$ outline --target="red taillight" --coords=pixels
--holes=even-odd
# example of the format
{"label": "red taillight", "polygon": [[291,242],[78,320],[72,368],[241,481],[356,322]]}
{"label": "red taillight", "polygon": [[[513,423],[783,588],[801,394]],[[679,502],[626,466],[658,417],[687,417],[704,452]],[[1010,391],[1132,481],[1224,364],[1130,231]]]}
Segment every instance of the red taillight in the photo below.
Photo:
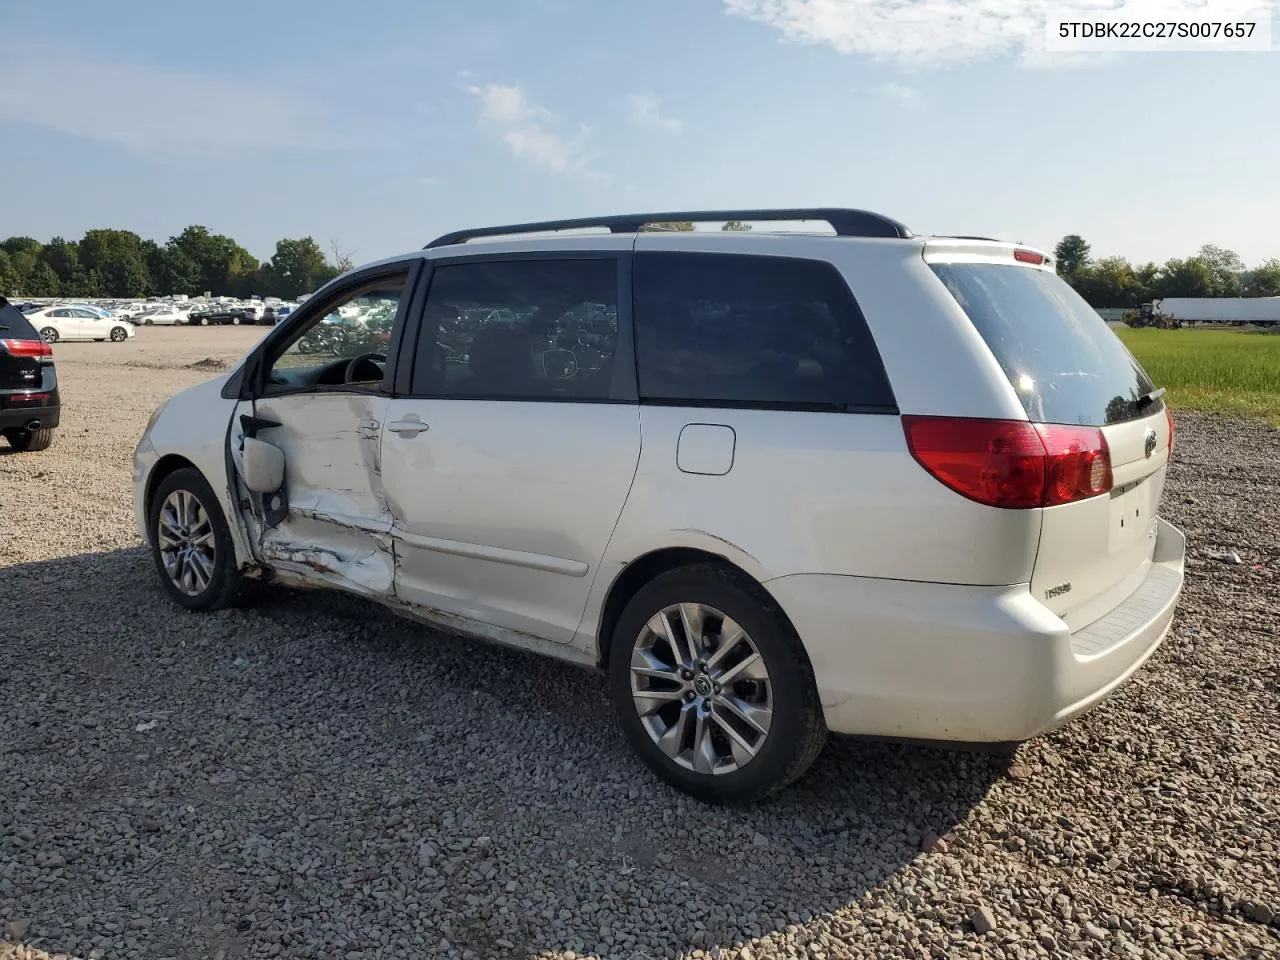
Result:
{"label": "red taillight", "polygon": [[52,356],[52,351],[49,345],[42,340],[30,340],[2,339],[0,343],[12,356],[35,357]]}
{"label": "red taillight", "polygon": [[1166,400],[1165,406],[1165,410],[1168,427],[1168,449],[1171,457],[1174,447],[1175,426],[1171,408]]}
{"label": "red taillight", "polygon": [[10,405],[25,403],[42,403],[50,400],[50,394],[46,393],[31,393],[29,394],[10,394],[9,399]]}
{"label": "red taillight", "polygon": [[1020,509],[1060,505],[1109,492],[1113,483],[1109,450],[1101,430],[1090,427],[1038,424],[1020,421],[906,416],[902,417],[908,446],[915,459],[939,481],[969,499],[991,506]]}
{"label": "red taillight", "polygon": [[1034,251],[1023,249],[1014,249],[1014,257],[1016,261],[1038,265],[1043,264],[1045,259],[1043,255]]}

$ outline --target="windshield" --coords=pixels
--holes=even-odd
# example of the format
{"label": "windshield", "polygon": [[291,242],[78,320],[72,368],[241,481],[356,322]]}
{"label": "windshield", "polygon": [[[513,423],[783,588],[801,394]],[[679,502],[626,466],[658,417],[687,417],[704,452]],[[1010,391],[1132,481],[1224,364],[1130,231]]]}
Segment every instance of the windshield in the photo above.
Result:
{"label": "windshield", "polygon": [[966,313],[1004,371],[1030,419],[1037,422],[1099,426],[1134,419],[1162,408],[1137,402],[1155,387],[1136,359],[1102,319],[1063,279],[1046,270],[994,263],[936,263],[930,265]]}

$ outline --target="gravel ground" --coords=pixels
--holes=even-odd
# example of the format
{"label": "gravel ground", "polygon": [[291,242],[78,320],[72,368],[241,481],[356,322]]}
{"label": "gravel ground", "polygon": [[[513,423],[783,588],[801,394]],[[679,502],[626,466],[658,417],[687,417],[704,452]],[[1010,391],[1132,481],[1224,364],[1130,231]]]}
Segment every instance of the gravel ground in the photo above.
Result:
{"label": "gravel ground", "polygon": [[271,592],[249,608],[205,616],[184,614],[164,597],[133,531],[130,451],[155,403],[209,373],[190,364],[237,357],[261,329],[143,329],[131,343],[56,346],[66,405],[62,427],[48,453],[0,457],[0,920],[6,924],[0,956],[445,958],[622,957],[803,958],[1009,956],[1280,956],[1280,650],[1280,430],[1184,414],[1164,513],[1191,536],[1188,588],[1170,640],[1132,684],[1094,713],[1008,757],[849,741],[834,741],[806,779],[777,799],[743,812],[703,808],[655,782],[621,742],[599,677],[563,665],[426,631],[344,598]]}

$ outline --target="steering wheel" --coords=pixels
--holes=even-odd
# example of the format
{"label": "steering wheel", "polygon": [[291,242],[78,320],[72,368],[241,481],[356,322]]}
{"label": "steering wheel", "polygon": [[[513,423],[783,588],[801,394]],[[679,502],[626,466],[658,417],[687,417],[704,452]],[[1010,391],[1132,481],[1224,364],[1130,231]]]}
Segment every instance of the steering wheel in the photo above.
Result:
{"label": "steering wheel", "polygon": [[[384,368],[380,365],[385,363],[387,359],[386,355],[377,353],[367,353],[355,357],[348,361],[344,371],[343,382],[347,384],[380,380],[384,377]],[[367,365],[372,372],[372,376],[361,376],[363,365]]]}

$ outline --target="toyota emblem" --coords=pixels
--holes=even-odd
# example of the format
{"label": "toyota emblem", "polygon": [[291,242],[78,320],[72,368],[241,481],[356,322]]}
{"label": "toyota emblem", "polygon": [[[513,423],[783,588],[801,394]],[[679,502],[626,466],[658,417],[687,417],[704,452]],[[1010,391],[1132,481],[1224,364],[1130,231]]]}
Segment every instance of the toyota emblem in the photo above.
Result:
{"label": "toyota emblem", "polygon": [[1145,456],[1149,458],[1153,455],[1158,443],[1157,432],[1153,429],[1148,429],[1145,435],[1144,442],[1144,450]]}

